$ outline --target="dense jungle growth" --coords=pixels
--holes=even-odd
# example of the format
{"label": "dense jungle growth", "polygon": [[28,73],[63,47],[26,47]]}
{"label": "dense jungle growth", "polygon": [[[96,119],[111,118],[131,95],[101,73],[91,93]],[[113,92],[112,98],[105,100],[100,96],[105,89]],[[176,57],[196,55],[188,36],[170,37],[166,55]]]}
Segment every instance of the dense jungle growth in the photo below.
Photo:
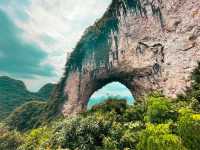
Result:
{"label": "dense jungle growth", "polygon": [[[143,103],[137,103],[132,106],[128,106],[124,100],[117,100],[111,99],[100,105],[96,106],[91,110],[74,117],[64,119],[62,117],[42,126],[22,132],[16,130],[12,130],[4,124],[1,124],[0,133],[0,149],[11,150],[15,149],[22,150],[31,150],[44,149],[55,150],[59,149],[82,150],[132,150],[136,149],[141,150],[198,150],[200,146],[200,104],[195,94],[200,94],[194,90],[195,95],[188,99],[187,96],[172,100],[163,96],[157,92],[152,93],[148,95]],[[24,118],[28,123],[32,118]]]}
{"label": "dense jungle growth", "polygon": [[193,71],[192,80],[193,78],[192,87],[185,95],[179,95],[177,99],[171,99],[164,96],[159,92],[154,92],[147,95],[142,102],[137,102],[133,105],[127,105],[125,100],[116,100],[111,98],[99,105],[95,106],[89,111],[73,117],[67,118],[59,117],[50,122],[46,121],[43,125],[33,126],[34,122],[37,122],[37,117],[45,106],[41,103],[35,102],[29,103],[22,106],[15,110],[8,119],[0,124],[0,149],[5,150],[39,150],[37,149],[52,150],[66,149],[73,150],[144,150],[199,150],[200,144],[200,72],[199,74],[200,67],[199,67]]}

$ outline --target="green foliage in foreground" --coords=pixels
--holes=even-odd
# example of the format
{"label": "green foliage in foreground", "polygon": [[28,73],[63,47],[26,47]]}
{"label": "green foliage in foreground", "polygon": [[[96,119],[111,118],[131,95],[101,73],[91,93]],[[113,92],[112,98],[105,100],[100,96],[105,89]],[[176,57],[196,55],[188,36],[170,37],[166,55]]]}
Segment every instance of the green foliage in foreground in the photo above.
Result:
{"label": "green foliage in foreground", "polygon": [[4,126],[6,125],[0,124],[0,149],[3,150],[14,150],[18,147],[23,144],[23,140],[19,132],[17,132],[13,130],[14,131],[9,131],[7,127]]}
{"label": "green foliage in foreground", "polygon": [[38,128],[30,130],[24,133],[20,133],[13,130],[10,131],[6,128],[2,126],[0,131],[4,133],[0,135],[0,149],[13,150],[13,149],[22,150],[57,150],[61,149],[78,150],[198,150],[200,146],[200,114],[192,108],[193,100],[176,101],[170,102],[170,100],[158,94],[151,94],[146,98],[146,102],[142,103],[137,103],[132,106],[128,106],[124,100],[115,101],[113,98],[103,104],[96,106],[91,110],[75,117],[62,119],[51,122],[48,126],[42,126]]}
{"label": "green foliage in foreground", "polygon": [[194,114],[190,109],[184,108],[182,109],[180,109],[180,116],[178,122],[178,133],[183,140],[185,145],[188,149],[195,150],[199,150],[200,146],[200,114]]}
{"label": "green foliage in foreground", "polygon": [[177,114],[172,108],[172,104],[168,101],[170,101],[169,99],[161,95],[157,94],[151,94],[153,95],[149,95],[148,100],[147,99],[148,104],[146,116],[147,121],[153,123],[159,123],[168,122],[170,120],[176,120],[177,116]]}
{"label": "green foliage in foreground", "polygon": [[146,129],[142,131],[140,137],[139,142],[137,146],[137,149],[140,150],[184,150],[185,148],[182,143],[182,141],[180,137],[174,134],[172,134],[172,130],[170,128],[170,124],[157,124],[159,125],[151,124],[147,124],[147,125]]}

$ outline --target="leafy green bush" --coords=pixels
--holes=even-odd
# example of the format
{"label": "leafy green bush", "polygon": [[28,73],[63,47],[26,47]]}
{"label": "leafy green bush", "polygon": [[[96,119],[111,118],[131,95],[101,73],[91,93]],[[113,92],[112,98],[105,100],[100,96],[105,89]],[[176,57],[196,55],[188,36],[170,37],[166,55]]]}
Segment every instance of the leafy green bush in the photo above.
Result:
{"label": "leafy green bush", "polygon": [[196,112],[200,113],[200,100],[199,102],[196,98],[192,98],[190,102],[190,105],[191,109],[192,109]]}
{"label": "leafy green bush", "polygon": [[193,109],[196,109],[194,110],[200,112],[200,62],[198,62],[198,65],[192,73],[191,77],[192,83],[192,87],[187,89],[186,93],[185,95],[181,95],[182,99],[186,100],[190,103],[192,101],[194,102],[195,100],[195,105],[192,106],[194,106]]}
{"label": "leafy green bush", "polygon": [[8,128],[3,125],[0,125],[0,149],[3,150],[14,150],[18,148],[16,147],[18,147],[23,143],[23,139],[22,135],[18,132],[14,131],[9,131]]}
{"label": "leafy green bush", "polygon": [[123,117],[124,121],[129,122],[134,120],[135,121],[142,121],[144,120],[145,106],[141,104],[137,104],[137,103],[133,106],[129,106],[125,111],[123,115]]}
{"label": "leafy green bush", "polygon": [[[61,148],[78,149],[85,149],[89,150],[102,149],[108,150],[109,149],[119,149],[121,150],[125,148],[130,148],[135,149],[135,147],[138,142],[139,137],[139,133],[144,127],[144,123],[141,121],[137,121],[133,120],[128,122],[123,115],[129,113],[132,111],[137,113],[137,112],[141,113],[140,110],[133,110],[137,108],[132,106],[128,107],[125,101],[114,100],[109,100],[102,104],[94,107],[91,111],[82,114],[77,117],[74,117],[70,119],[66,119],[58,124],[53,133],[54,136],[49,140],[50,146],[53,149]],[[140,120],[141,116],[140,116],[135,120]],[[130,108],[131,111],[126,112]],[[131,118],[129,115],[129,121]]]}
{"label": "leafy green bush", "polygon": [[123,124],[115,121],[112,124],[112,125],[107,136],[105,137],[103,143],[104,141],[104,148],[106,149],[110,149],[112,148],[116,149],[120,149],[122,147],[121,143],[120,139],[121,141],[121,137],[122,137],[125,130]]}
{"label": "leafy green bush", "polygon": [[104,112],[108,112],[113,111],[113,110],[119,114],[123,113],[127,107],[127,103],[125,99],[124,99],[108,98],[106,101],[101,104],[93,106],[92,109],[92,111],[98,111],[100,110]]}
{"label": "leafy green bush", "polygon": [[71,119],[68,119],[63,122],[55,129],[54,136],[50,139],[49,143],[51,147],[51,148],[56,149],[60,147],[63,148],[75,149],[88,150],[93,150],[102,145],[102,143],[103,135],[107,133],[109,128],[107,123],[102,123],[102,122],[95,119],[95,117],[89,116],[85,118],[76,117]]}
{"label": "leafy green bush", "polygon": [[50,129],[46,127],[42,127],[40,128],[31,130],[30,132],[25,134],[24,139],[24,143],[17,149],[20,150],[33,150],[38,149],[42,147],[44,149],[48,149],[49,146],[47,142],[52,135],[52,133],[51,129]]}
{"label": "leafy green bush", "polygon": [[111,137],[105,137],[103,141],[104,149],[107,150],[118,150],[118,145],[119,145],[118,141],[113,140]]}
{"label": "leafy green bush", "polygon": [[110,150],[114,149],[117,150],[132,149],[136,149],[136,146],[139,141],[139,134],[140,132],[143,128],[143,123],[138,121],[139,122],[133,122],[125,123],[113,122],[112,126],[109,130],[109,131],[108,135],[104,137],[103,142],[103,148],[107,150],[107,149]]}
{"label": "leafy green bush", "polygon": [[172,133],[170,129],[170,124],[158,124],[160,125],[147,124],[147,128],[141,132],[141,133],[138,145],[137,146],[137,150],[183,150],[185,149],[182,143],[181,138],[173,134]]}
{"label": "leafy green bush", "polygon": [[200,147],[200,114],[196,114],[192,113],[192,110],[185,108],[184,108],[179,111],[180,112],[180,116],[178,122],[178,132],[182,139],[183,139],[184,143],[185,146],[190,150],[198,150]]}
{"label": "leafy green bush", "polygon": [[168,99],[163,96],[151,96],[151,94],[148,98],[147,111],[145,119],[150,122],[153,123],[165,123],[167,121],[172,120],[176,120],[177,117],[177,113],[174,111],[172,109],[169,99]]}

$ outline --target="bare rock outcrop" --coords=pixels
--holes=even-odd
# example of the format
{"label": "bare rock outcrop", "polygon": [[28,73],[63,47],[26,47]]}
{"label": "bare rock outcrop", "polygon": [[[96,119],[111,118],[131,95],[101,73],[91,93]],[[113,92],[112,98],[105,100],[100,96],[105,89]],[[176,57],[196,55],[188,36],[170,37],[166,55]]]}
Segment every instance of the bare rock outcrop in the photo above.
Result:
{"label": "bare rock outcrop", "polygon": [[197,63],[200,59],[200,0],[126,0],[114,0],[102,18],[91,27],[87,29],[84,35],[71,56],[66,66],[66,70],[62,92],[65,96],[61,111],[65,116],[78,113],[85,110],[88,100],[92,93],[106,84],[113,81],[118,81],[126,85],[132,92],[136,99],[147,92],[154,90],[160,90],[167,96],[175,98],[177,94],[184,93],[187,88],[191,86],[191,73],[197,65]]}

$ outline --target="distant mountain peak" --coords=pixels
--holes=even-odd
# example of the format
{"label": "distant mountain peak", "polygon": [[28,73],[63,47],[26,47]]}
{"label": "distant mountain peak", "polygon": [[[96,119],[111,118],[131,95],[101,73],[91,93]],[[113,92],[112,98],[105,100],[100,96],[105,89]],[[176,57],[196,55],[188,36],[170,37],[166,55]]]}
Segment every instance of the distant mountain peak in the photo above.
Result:
{"label": "distant mountain peak", "polygon": [[24,82],[23,82],[19,80],[14,79],[7,76],[0,76],[0,88],[1,90],[3,86],[4,88],[7,87],[9,89],[14,88],[18,88],[22,89],[27,90],[26,86],[25,86]]}
{"label": "distant mountain peak", "polygon": [[49,83],[43,86],[39,91],[35,93],[28,91],[23,81],[18,80],[11,78],[7,76],[0,76],[0,119],[3,119],[9,115],[10,113],[11,112],[18,107],[27,102],[29,102],[33,100],[40,101],[44,101],[48,100],[55,86],[55,84],[53,84]]}
{"label": "distant mountain peak", "polygon": [[54,89],[56,85],[57,84],[48,83],[46,84],[42,87],[41,87],[39,91],[37,92],[39,96],[45,99],[48,99],[50,95],[50,94]]}

